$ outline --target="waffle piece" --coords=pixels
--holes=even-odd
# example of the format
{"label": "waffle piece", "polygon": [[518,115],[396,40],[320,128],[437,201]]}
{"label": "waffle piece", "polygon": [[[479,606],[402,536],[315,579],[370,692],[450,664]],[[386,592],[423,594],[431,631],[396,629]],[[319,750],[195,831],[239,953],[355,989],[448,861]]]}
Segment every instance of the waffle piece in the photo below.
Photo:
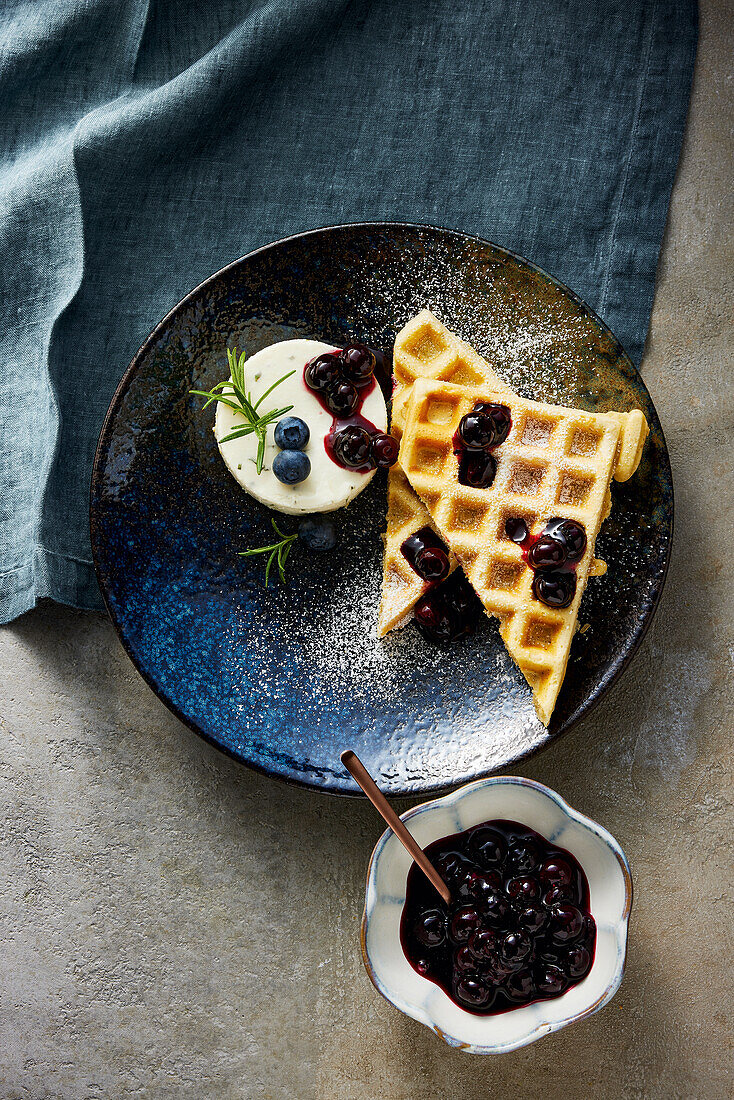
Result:
{"label": "waffle piece", "polygon": [[[547,726],[564,677],[580,603],[590,571],[596,537],[609,505],[609,486],[618,456],[629,453],[631,445],[624,435],[639,436],[639,420],[635,414],[595,414],[530,401],[486,387],[466,387],[435,380],[416,379],[406,413],[399,460],[408,479],[425,504],[444,541],[455,554],[489,614],[498,617],[504,643],[531,686],[538,717]],[[576,569],[577,589],[571,605],[564,609],[551,608],[534,598],[532,591],[533,571],[525,564],[520,547],[505,536],[505,521],[513,516],[524,519],[531,534],[539,534],[550,517],[576,519],[586,530],[587,548]],[[511,408],[512,426],[508,439],[493,452],[498,468],[491,487],[478,490],[458,482],[458,461],[453,452],[453,436],[463,415],[478,401],[501,402]]]}
{"label": "waffle piece", "polygon": [[[488,385],[495,391],[512,392],[484,359],[469,345],[447,330],[429,310],[423,310],[408,322],[396,337],[393,356],[394,385],[391,427],[393,436],[400,440],[403,425],[405,408],[411,394],[414,381],[420,377],[449,380],[454,383]],[[397,463],[388,471],[388,498],[382,590],[378,619],[378,636],[382,637],[405,622],[416,603],[430,586],[411,568],[400,550],[404,540],[425,526],[433,526],[428,514]],[[457,560],[451,555],[451,568],[455,568]]]}
{"label": "waffle piece", "polygon": [[[409,321],[397,335],[394,348],[393,365],[395,380],[392,410],[392,434],[400,441],[405,418],[405,410],[416,378],[425,377],[450,381],[455,384],[488,385],[497,393],[514,394],[511,389],[470,345],[450,331],[426,308]],[[429,587],[407,564],[400,549],[404,540],[428,523],[426,511],[406,480],[398,463],[388,472],[388,502],[382,589],[378,621],[378,636],[383,636],[406,621],[417,601]],[[641,412],[635,411],[628,414],[612,413],[626,429],[613,475],[617,481],[626,481],[637,469],[648,430],[646,420]],[[589,576],[602,576],[606,571],[605,563],[594,558],[589,569]],[[611,495],[607,493],[603,520],[611,509]]]}
{"label": "waffle piece", "polygon": [[[431,588],[430,584],[421,578],[410,565],[400,550],[404,540],[426,526],[438,533],[431,517],[397,464],[390,468],[388,483],[388,524],[385,543],[383,578],[378,627],[378,636],[383,636],[393,629],[403,625],[416,603]],[[457,565],[454,554],[448,554],[452,573]]]}

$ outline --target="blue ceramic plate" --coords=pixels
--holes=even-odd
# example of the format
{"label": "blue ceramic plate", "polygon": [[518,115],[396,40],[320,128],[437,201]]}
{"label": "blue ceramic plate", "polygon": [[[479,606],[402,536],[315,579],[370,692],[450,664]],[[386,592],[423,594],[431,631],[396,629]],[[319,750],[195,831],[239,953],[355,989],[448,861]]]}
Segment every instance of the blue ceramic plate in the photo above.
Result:
{"label": "blue ceramic plate", "polygon": [[[496,245],[447,230],[398,224],[367,224],[336,227],[290,237],[235,262],[192,291],[152,332],[124,375],[104,423],[94,466],[91,501],[92,542],[99,583],[124,646],[146,681],[182,720],[217,747],[265,773],[333,793],[356,790],[338,760],[343,747],[354,747],[386,791],[395,795],[424,794],[485,775],[538,749],[584,715],[625,667],[655,612],[668,564],[673,512],[671,472],[659,419],[638,373],[612,334],[576,296],[533,265]],[[640,469],[626,485],[613,484],[614,508],[599,537],[596,553],[611,566],[605,579],[591,581],[580,611],[589,628],[575,639],[565,681],[549,731],[537,721],[526,682],[506,654],[494,623],[483,619],[475,636],[445,654],[421,639],[411,625],[380,642],[374,632],[381,577],[381,534],[385,519],[385,479],[380,473],[348,509],[335,514],[341,545],[329,556],[293,551],[287,584],[264,587],[262,560],[238,558],[237,551],[271,542],[270,512],[239,489],[219,458],[212,431],[213,415],[188,389],[207,389],[225,376],[225,348],[236,345],[251,354],[279,339],[308,336],[342,345],[352,338],[389,351],[396,333],[413,313],[426,306],[491,360],[523,395],[597,410],[642,408],[652,428]],[[295,530],[295,521],[281,516],[283,529]]]}

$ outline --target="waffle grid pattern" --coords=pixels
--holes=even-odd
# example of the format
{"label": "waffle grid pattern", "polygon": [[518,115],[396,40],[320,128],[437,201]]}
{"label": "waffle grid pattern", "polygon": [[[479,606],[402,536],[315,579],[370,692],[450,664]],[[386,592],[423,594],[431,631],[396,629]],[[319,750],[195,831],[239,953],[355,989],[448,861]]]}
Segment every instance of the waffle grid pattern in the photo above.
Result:
{"label": "waffle grid pattern", "polygon": [[[537,712],[543,723],[548,724],[564,676],[580,602],[590,570],[596,536],[609,505],[609,490],[621,428],[620,419],[609,414],[594,414],[526,401],[505,389],[499,392],[485,386],[468,388],[436,380],[416,379],[406,414],[399,461],[412,486],[425,503],[442,538],[456,555],[489,614],[499,617],[503,641],[533,689]],[[507,538],[503,530],[507,517],[523,517],[531,534],[538,534],[551,516],[574,519],[585,525],[588,547],[577,569],[577,591],[571,606],[562,610],[548,608],[532,596],[533,572],[523,562],[520,547]],[[463,415],[478,401],[501,401],[511,408],[513,424],[508,440],[495,451],[497,474],[491,489],[475,489],[458,483],[458,462],[453,452],[452,438]]]}
{"label": "waffle grid pattern", "polygon": [[[407,323],[396,337],[393,356],[394,387],[391,431],[397,439],[401,438],[405,412],[416,379],[424,377],[447,380],[455,384],[474,385],[488,385],[501,392],[513,393],[484,359],[468,344],[449,332],[429,310],[423,310]],[[428,513],[397,463],[388,473],[388,501],[382,590],[378,621],[378,636],[383,636],[404,622],[414,606],[429,587],[413,570],[402,555],[401,546],[405,539],[427,525],[435,527]],[[457,563],[452,555],[452,570]]]}

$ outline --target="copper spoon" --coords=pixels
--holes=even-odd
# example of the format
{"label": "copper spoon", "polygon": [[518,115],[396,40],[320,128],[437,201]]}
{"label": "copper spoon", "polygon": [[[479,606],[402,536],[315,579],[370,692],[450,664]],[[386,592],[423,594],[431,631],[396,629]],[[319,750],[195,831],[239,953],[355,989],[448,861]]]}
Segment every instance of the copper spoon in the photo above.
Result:
{"label": "copper spoon", "polygon": [[443,899],[447,905],[451,905],[451,895],[448,887],[404,824],[389,804],[360,760],[352,750],[347,750],[341,753],[341,760],[345,767],[397,837]]}

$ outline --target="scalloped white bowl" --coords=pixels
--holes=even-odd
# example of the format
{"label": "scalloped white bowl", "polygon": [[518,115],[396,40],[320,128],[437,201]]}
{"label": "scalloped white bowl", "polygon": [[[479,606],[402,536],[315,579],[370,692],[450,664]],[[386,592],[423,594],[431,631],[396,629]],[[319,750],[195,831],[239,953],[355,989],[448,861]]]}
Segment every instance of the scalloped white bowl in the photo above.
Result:
{"label": "scalloped white bowl", "polygon": [[537,782],[517,777],[490,777],[467,785],[449,794],[411,809],[401,816],[421,846],[491,819],[510,819],[525,824],[575,856],[586,873],[590,890],[590,907],[597,926],[597,947],[591,971],[582,981],[557,998],[543,1000],[496,1015],[476,1016],[461,1009],[434,983],[420,976],[409,964],[401,947],[399,929],[411,859],[390,829],[383,834],[374,849],[369,866],[361,940],[365,967],[376,989],[398,1009],[433,1030],[445,1043],[471,1053],[494,1054],[513,1050],[598,1011],[613,997],[621,982],[625,965],[628,923],[632,900],[632,880],[626,857],[617,842],[603,827],[571,808],[557,793]]}

